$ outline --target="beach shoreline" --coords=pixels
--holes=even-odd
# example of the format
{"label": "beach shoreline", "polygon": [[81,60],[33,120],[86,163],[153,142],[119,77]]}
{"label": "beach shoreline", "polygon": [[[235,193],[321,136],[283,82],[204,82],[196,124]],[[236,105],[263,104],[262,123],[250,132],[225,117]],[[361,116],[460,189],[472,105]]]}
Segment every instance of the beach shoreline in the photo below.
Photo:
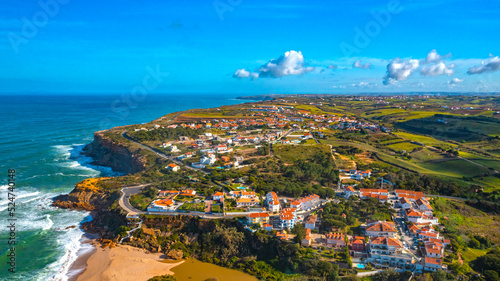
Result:
{"label": "beach shoreline", "polygon": [[98,236],[93,234],[85,233],[80,240],[81,247],[77,253],[77,258],[71,265],[68,271],[67,275],[68,281],[76,281],[81,274],[86,270],[87,266],[87,262],[90,257],[98,250],[95,244]]}
{"label": "beach shoreline", "polygon": [[88,252],[78,257],[77,261],[73,264],[70,271],[73,274],[68,273],[68,280],[75,281],[104,281],[108,280],[135,281],[147,280],[155,276],[164,275],[168,274],[173,275],[172,268],[183,263],[183,261],[165,263],[164,254],[160,253],[150,253],[143,249],[124,245],[119,245],[103,248],[94,242],[94,251],[90,253]]}

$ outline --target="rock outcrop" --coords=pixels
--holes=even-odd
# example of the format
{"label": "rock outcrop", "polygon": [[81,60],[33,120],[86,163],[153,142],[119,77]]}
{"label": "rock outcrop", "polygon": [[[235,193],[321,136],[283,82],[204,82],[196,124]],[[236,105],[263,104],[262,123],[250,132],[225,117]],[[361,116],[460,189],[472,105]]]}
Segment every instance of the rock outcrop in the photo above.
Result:
{"label": "rock outcrop", "polygon": [[115,171],[126,174],[139,172],[146,168],[147,158],[133,151],[129,146],[125,145],[126,139],[123,139],[124,144],[110,138],[106,133],[107,131],[100,131],[95,133],[94,134],[94,140],[84,148],[84,154],[91,157],[95,160],[93,163],[99,165],[110,167]]}

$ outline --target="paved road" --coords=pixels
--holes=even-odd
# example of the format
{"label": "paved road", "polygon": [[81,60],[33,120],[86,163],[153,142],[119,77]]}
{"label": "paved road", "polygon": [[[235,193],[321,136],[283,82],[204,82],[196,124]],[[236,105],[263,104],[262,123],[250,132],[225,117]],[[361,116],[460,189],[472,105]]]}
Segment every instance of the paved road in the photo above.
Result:
{"label": "paved road", "polygon": [[456,197],[441,195],[434,195],[426,194],[425,197],[437,197],[449,199],[460,200],[465,201],[470,199],[464,198]]}
{"label": "paved road", "polygon": [[131,205],[129,200],[132,195],[136,194],[141,192],[144,187],[151,185],[152,184],[146,184],[137,186],[130,187],[126,187],[121,190],[122,194],[121,198],[120,196],[119,204],[124,210],[128,212],[128,215],[131,215],[146,214],[146,212],[137,209]]}
{"label": "paved road", "polygon": [[141,147],[150,151],[162,158],[171,160],[172,161],[180,166],[184,166],[186,168],[191,170],[200,171],[206,174],[208,173],[204,171],[205,170],[195,168],[184,164],[183,162],[178,160],[173,156],[168,156],[165,154],[155,150],[152,148],[146,145],[140,143],[127,136],[126,133],[128,131],[124,131],[121,136],[137,144]]}

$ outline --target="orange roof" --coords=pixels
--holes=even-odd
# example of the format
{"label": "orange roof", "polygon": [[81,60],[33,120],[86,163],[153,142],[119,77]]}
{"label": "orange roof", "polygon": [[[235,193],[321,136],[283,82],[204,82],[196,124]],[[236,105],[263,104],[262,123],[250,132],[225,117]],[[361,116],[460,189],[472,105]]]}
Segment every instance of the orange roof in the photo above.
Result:
{"label": "orange roof", "polygon": [[390,222],[383,221],[381,222],[377,222],[370,225],[366,227],[367,232],[368,231],[387,232],[395,232],[395,228],[394,223]]}
{"label": "orange roof", "polygon": [[325,235],[327,239],[338,240],[344,240],[344,237],[345,235],[341,233],[329,233]]}
{"label": "orange roof", "polygon": [[253,218],[262,217],[269,217],[269,214],[265,213],[251,213],[250,212],[249,217]]}
{"label": "orange roof", "polygon": [[358,244],[364,245],[364,241],[359,239],[357,239],[353,241],[352,244],[353,245],[355,244],[360,245]]}
{"label": "orange roof", "polygon": [[238,199],[237,202],[238,203],[251,203],[260,202],[257,199],[253,198],[240,198],[242,199]]}
{"label": "orange roof", "polygon": [[442,265],[442,260],[438,258],[425,257],[427,258],[425,258],[425,262],[426,264],[430,263],[428,264]]}
{"label": "orange roof", "polygon": [[174,202],[170,199],[164,199],[162,200],[156,201],[155,203],[156,205],[165,206],[169,206],[173,204]]}
{"label": "orange roof", "polygon": [[389,246],[403,247],[402,246],[401,242],[397,239],[393,238],[381,237],[375,237],[370,240],[371,245],[372,244],[381,244]]}
{"label": "orange roof", "polygon": [[310,224],[314,224],[316,222],[317,218],[317,216],[316,215],[312,215],[308,217],[304,223]]}
{"label": "orange roof", "polygon": [[167,166],[173,168],[178,167],[178,165],[177,165],[172,163]]}
{"label": "orange roof", "polygon": [[430,232],[422,232],[418,235],[424,236],[437,238],[439,235],[438,233]]}
{"label": "orange roof", "polygon": [[424,197],[424,193],[422,192],[413,191],[398,189],[395,190],[396,194],[400,197],[405,197],[416,200],[421,198]]}
{"label": "orange roof", "polygon": [[343,188],[345,189],[343,190],[348,190],[354,192],[354,188],[351,186],[347,186]]}
{"label": "orange roof", "polygon": [[412,209],[408,209],[410,210],[406,210],[406,215],[412,217],[422,217],[422,213],[414,210]]}
{"label": "orange roof", "polygon": [[193,190],[183,190],[181,193],[181,195],[186,196],[193,196],[195,195],[195,191]]}
{"label": "orange roof", "polygon": [[217,192],[212,195],[214,196],[224,196],[224,193],[222,192]]}

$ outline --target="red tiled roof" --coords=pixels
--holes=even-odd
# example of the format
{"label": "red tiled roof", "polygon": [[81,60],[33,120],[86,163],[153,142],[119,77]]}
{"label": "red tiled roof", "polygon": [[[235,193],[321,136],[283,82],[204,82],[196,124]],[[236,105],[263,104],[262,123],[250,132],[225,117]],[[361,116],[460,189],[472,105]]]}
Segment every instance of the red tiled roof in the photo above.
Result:
{"label": "red tiled roof", "polygon": [[251,213],[250,212],[249,217],[254,218],[261,217],[265,218],[263,217],[269,217],[269,214],[265,213]]}

